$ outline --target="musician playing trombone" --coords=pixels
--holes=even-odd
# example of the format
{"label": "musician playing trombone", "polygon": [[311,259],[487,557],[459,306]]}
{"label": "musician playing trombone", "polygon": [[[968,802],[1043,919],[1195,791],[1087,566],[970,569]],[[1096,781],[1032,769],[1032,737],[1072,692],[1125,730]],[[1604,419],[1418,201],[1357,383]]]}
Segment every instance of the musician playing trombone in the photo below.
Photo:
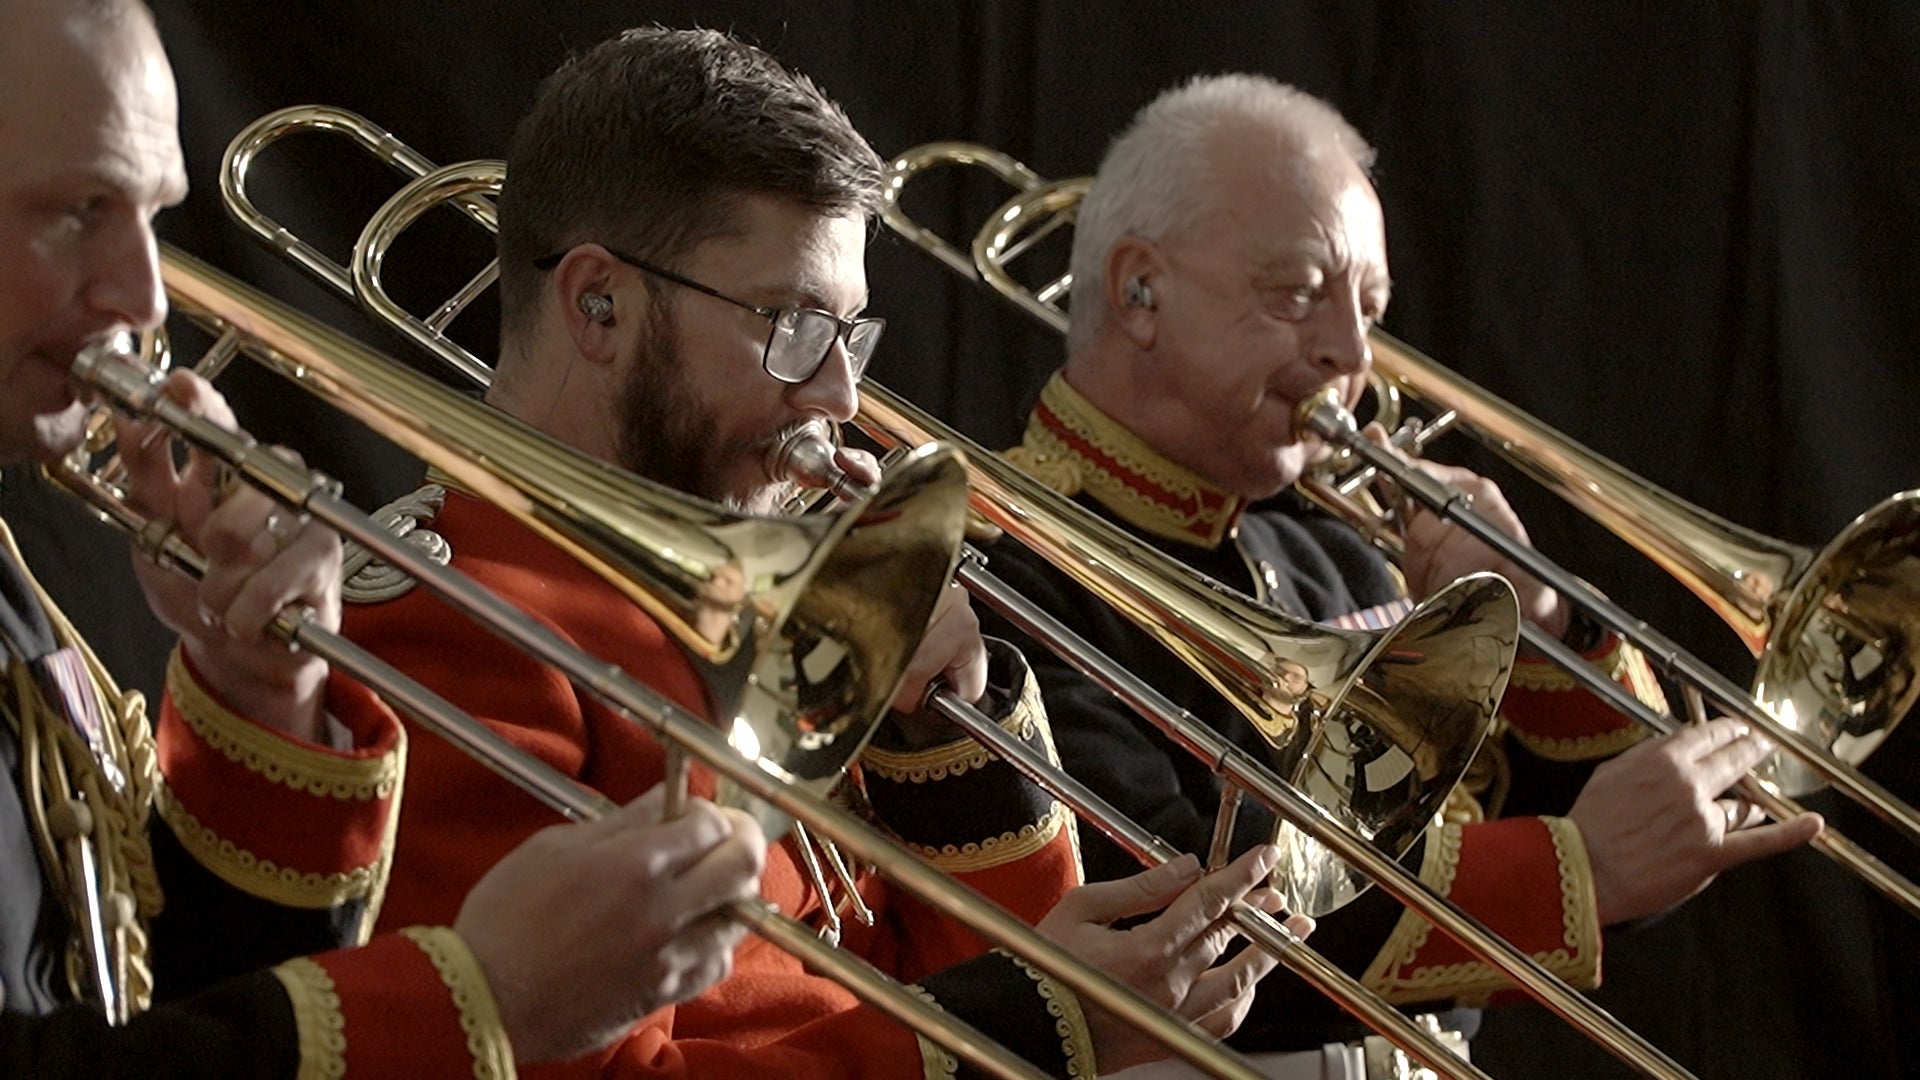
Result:
{"label": "musician playing trombone", "polygon": [[[664,824],[656,796],[588,825],[554,828],[519,846],[431,924],[367,939],[383,890],[408,743],[394,714],[366,691],[263,633],[281,606],[303,604],[323,627],[339,621],[340,545],[332,533],[280,511],[253,489],[220,483],[209,458],[175,464],[170,438],[128,422],[119,434],[134,500],[203,549],[209,568],[199,585],[145,563],[141,576],[156,615],[181,635],[161,702],[157,747],[139,693],[122,693],[27,571],[9,533],[0,526],[0,626],[8,669],[0,714],[0,1075],[11,1077],[403,1075],[407,1072],[511,1076],[515,1062],[569,1057],[616,1038],[636,1017],[698,991],[724,974],[741,930],[706,915],[719,903],[755,892],[763,839],[752,819],[697,801],[682,819]],[[8,0],[0,13],[0,464],[52,461],[79,445],[88,413],[67,379],[75,354],[116,334],[156,327],[165,315],[151,218],[185,195],[173,80],[148,11],[135,0]],[[181,372],[167,384],[168,394],[230,427],[227,405],[205,382]]]}
{"label": "musician playing trombone", "polygon": [[[1385,313],[1391,289],[1381,206],[1368,177],[1374,151],[1328,104],[1261,76],[1201,78],[1158,97],[1112,145],[1076,218],[1067,362],[1044,387],[1012,460],[1091,510],[1204,573],[1300,617],[1379,626],[1403,595],[1417,600],[1469,571],[1497,570],[1514,580],[1525,615],[1651,703],[1661,694],[1640,655],[1574,614],[1571,605],[1436,516],[1415,509],[1406,529],[1406,558],[1396,574],[1355,531],[1287,495],[1321,446],[1295,432],[1295,404],[1329,385],[1356,401],[1370,364],[1368,331]],[[1537,659],[1523,658],[1511,680],[1500,738],[1408,860],[1434,886],[1577,987],[1598,983],[1603,927],[1655,914],[1695,894],[1725,868],[1805,843],[1820,827],[1813,817],[1772,826],[1723,792],[1767,753],[1763,741],[1728,719],[1655,740]],[[1135,818],[1189,851],[1208,842],[1221,792],[1211,771],[1063,663],[1035,656],[1065,767]],[[1394,1003],[1482,1002],[1507,985],[1498,974],[1376,890],[1325,919],[1314,944]],[[1090,604],[1066,578],[1014,543],[993,549],[995,572],[1255,755],[1274,755],[1250,723],[1124,617]],[[1270,979],[1239,1038],[1259,1049],[1310,1047],[1348,1036],[1345,1019],[1296,983]],[[1458,468],[1422,466],[1470,493],[1476,509],[1520,537],[1525,532],[1493,484]],[[1130,873],[1131,858],[1100,836],[1086,836],[1084,854],[1092,880]],[[1272,816],[1249,804],[1238,822],[1242,845],[1271,835]]]}
{"label": "musician playing trombone", "polygon": [[[500,205],[503,344],[488,403],[581,450],[672,488],[748,510],[774,511],[788,492],[769,478],[769,452],[798,424],[847,421],[882,324],[861,314],[867,298],[862,254],[881,191],[881,161],[834,102],[763,52],[718,32],[633,29],[574,58],[547,80],[517,130]],[[1080,887],[1074,819],[1062,804],[918,706],[937,680],[1031,747],[1051,752],[1047,724],[1019,654],[984,642],[962,592],[948,587],[887,718],[842,791],[848,804],[892,830],[913,854],[957,875],[1079,955],[1219,1036],[1234,1029],[1272,960],[1254,952],[1214,967],[1233,933],[1215,923],[1236,898],[1273,908],[1276,897],[1258,889],[1277,853],[1266,847],[1209,876],[1189,857],[1119,882]],[[830,838],[790,836],[768,852],[763,895],[1053,1074],[1090,1075],[1162,1054],[1039,970],[1011,958],[864,868],[837,875]],[[617,1048],[577,1063],[577,1072],[617,1076],[950,1076],[954,1059],[773,946],[749,938],[728,977],[707,994],[649,1017]],[[349,634],[486,720],[513,741],[599,790],[626,799],[668,776],[667,752],[653,736],[577,691],[565,677],[453,619],[425,590],[365,592],[350,580]],[[568,555],[445,477],[403,500],[412,536],[432,535],[453,563],[566,636],[698,713],[713,710],[698,674],[661,625]],[[416,739],[383,924],[444,918],[452,900],[501,853],[550,818],[548,810],[460,755]],[[731,578],[699,601],[749,597]],[[712,772],[693,765],[691,789],[712,792]],[[1122,932],[1110,921],[1164,912]],[[870,477],[871,459],[847,462]]]}

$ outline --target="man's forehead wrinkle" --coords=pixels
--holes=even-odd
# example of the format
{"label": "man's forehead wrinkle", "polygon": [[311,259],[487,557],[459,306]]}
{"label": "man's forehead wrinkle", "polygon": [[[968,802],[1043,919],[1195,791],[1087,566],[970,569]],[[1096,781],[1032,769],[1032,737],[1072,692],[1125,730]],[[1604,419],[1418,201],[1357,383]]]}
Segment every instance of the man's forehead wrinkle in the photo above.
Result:
{"label": "man's forehead wrinkle", "polygon": [[55,22],[40,13],[0,17],[10,31],[0,49],[0,131],[7,134],[9,172],[18,179],[67,185],[107,184],[136,199],[171,204],[185,195],[186,178],[177,135],[177,101],[170,71],[151,28],[131,21],[104,26],[76,15]]}

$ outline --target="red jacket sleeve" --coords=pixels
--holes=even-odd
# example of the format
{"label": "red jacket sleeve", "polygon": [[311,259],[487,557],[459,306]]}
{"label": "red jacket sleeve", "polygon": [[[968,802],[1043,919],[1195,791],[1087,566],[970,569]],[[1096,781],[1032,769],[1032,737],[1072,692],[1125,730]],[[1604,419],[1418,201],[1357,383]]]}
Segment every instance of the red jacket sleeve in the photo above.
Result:
{"label": "red jacket sleeve", "polygon": [[[783,1076],[919,1078],[945,1059],[911,1032],[765,942],[750,937],[736,952],[731,975],[698,998],[647,1017],[615,1048],[581,1061],[524,1070],[530,1076]],[[348,607],[349,636],[479,718],[516,746],[621,802],[637,797],[664,778],[666,752],[651,732],[575,689],[563,676],[508,647],[419,588]],[[974,760],[968,743],[930,750],[928,779],[906,801],[892,797],[912,783],[891,778],[917,765],[875,757],[865,787],[843,784],[843,794],[882,825],[939,857],[949,848],[957,870],[1030,918],[1078,881],[1070,818],[1005,766]],[[613,662],[683,708],[705,716],[708,700],[696,671],[657,623],[583,567],[492,507],[451,493],[438,517],[422,523],[448,545],[455,566],[593,656]],[[1039,979],[871,873],[860,871],[859,890],[877,917],[871,929],[847,918],[846,943],[854,952],[1000,1037],[1032,1041],[1034,1057],[1064,1075],[1074,1054],[1086,1053],[1085,1023],[1071,994]],[[438,738],[412,739],[399,840],[381,928],[450,921],[461,896],[484,871],[534,830],[557,822],[557,815]],[[818,927],[828,905],[845,909],[845,897],[830,883],[825,904],[790,836],[770,849],[761,892],[777,908]],[[1024,670],[1002,722],[1040,746],[1049,738],[1044,719],[1026,709]],[[715,775],[696,761],[690,773],[693,795],[714,797]],[[1007,808],[1000,817],[981,814],[982,805]]]}
{"label": "red jacket sleeve", "polygon": [[[266,900],[296,908],[329,908],[361,915],[349,939],[364,943],[387,884],[402,791],[407,737],[396,716],[368,690],[336,674],[328,683],[325,708],[352,735],[353,747],[341,751],[296,740],[238,716],[200,683],[181,652],[176,652],[168,676],[157,741],[165,785],[160,801],[168,826],[193,858],[228,884]],[[456,934],[446,928],[409,928],[352,948],[286,961],[272,970],[292,1004],[303,1076],[437,1074],[512,1077],[514,1070],[506,1035],[479,967]]]}
{"label": "red jacket sleeve", "polygon": [[[1619,753],[1652,733],[1584,688],[1551,662],[1523,651],[1516,664],[1500,710],[1510,736],[1535,755],[1553,761],[1589,761]],[[1664,713],[1668,703],[1642,652],[1616,635],[1606,634],[1599,645],[1583,654],[1590,663],[1649,707]]]}
{"label": "red jacket sleeve", "polygon": [[[1591,871],[1577,827],[1562,818],[1520,817],[1489,822],[1438,825],[1429,831],[1421,879],[1562,979],[1581,989],[1599,984],[1601,937],[1596,912]],[[1364,984],[1395,1004],[1460,998],[1472,1003],[1511,987],[1510,980],[1408,908],[1363,978]]]}

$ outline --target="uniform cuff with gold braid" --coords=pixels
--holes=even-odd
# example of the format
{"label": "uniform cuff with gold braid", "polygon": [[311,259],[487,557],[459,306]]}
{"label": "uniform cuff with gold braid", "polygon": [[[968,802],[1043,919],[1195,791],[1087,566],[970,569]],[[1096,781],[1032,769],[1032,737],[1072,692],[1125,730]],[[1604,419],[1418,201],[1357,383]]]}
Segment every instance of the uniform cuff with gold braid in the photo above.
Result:
{"label": "uniform cuff with gold braid", "polygon": [[348,1076],[459,1075],[489,1080],[516,1076],[511,1049],[493,996],[476,959],[453,929],[416,927],[381,936],[365,946],[289,961],[273,969],[293,1004],[300,1049],[299,1079]]}
{"label": "uniform cuff with gold braid", "polygon": [[[1073,816],[1062,804],[972,739],[964,738],[923,750],[905,751],[870,745],[861,758],[867,798],[880,818],[918,855],[949,873],[965,873],[1019,861],[1052,843]],[[1002,728],[1057,765],[1058,760],[1037,685],[1017,651],[991,641],[989,713]]]}
{"label": "uniform cuff with gold braid", "polygon": [[[919,989],[941,1008],[976,1025],[1011,1051],[1055,1077],[1092,1078],[1098,1074],[1090,1032],[1079,1001],[1069,988],[1022,960],[997,949],[971,960],[948,968],[923,980]],[[984,1075],[945,1049],[920,1036],[924,1075],[931,1080]]]}
{"label": "uniform cuff with gold braid", "polygon": [[[1575,988],[1589,989],[1599,983],[1601,941],[1591,868],[1581,836],[1573,823],[1563,818],[1519,817],[1477,824],[1438,826],[1429,831],[1421,879]],[[1409,909],[1403,914],[1387,942],[1363,976],[1364,985],[1396,1004],[1452,1000],[1474,1005],[1512,986],[1506,977]]]}
{"label": "uniform cuff with gold braid", "polygon": [[181,651],[176,649],[169,668],[156,741],[165,785],[158,797],[162,814],[183,845],[201,863],[230,884],[271,901],[301,908],[322,908],[380,895],[390,860],[405,762],[405,735],[397,719],[369,690],[339,676],[329,680],[325,707],[355,734],[357,749],[341,752],[293,739],[237,715],[201,685]]}
{"label": "uniform cuff with gold braid", "polygon": [[[1523,651],[1515,666],[1500,711],[1511,735],[1536,756],[1555,761],[1583,761],[1610,756],[1631,747],[1649,734],[1648,730],[1580,686],[1571,676],[1550,661]],[[1665,695],[1641,652],[1618,635],[1602,632],[1596,645],[1581,654],[1609,678],[1655,711],[1666,712]]]}

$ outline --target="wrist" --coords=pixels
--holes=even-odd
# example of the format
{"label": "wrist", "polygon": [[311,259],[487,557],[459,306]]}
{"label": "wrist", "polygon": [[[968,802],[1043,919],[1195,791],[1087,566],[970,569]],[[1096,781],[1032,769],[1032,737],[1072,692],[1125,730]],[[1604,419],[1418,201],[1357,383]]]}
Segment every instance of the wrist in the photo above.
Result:
{"label": "wrist", "polygon": [[223,649],[188,640],[184,647],[194,678],[229,710],[253,722],[297,740],[316,745],[331,745],[323,703],[329,667],[316,657],[300,657],[298,663],[280,670],[263,671]]}

